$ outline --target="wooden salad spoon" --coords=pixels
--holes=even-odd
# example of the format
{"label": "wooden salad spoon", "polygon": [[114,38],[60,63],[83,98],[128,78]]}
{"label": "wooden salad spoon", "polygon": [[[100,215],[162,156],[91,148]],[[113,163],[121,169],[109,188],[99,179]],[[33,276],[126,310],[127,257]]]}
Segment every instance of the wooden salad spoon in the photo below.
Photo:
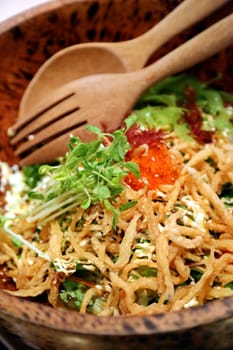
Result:
{"label": "wooden salad spoon", "polygon": [[204,0],[200,1],[194,0],[185,0],[163,19],[151,29],[142,35],[134,39],[126,41],[114,43],[89,43],[73,45],[62,50],[55,54],[43,64],[28,85],[21,100],[19,110],[19,119],[29,113],[33,106],[42,100],[55,89],[68,82],[84,76],[100,73],[117,73],[137,70],[143,67],[151,55],[160,47],[177,34],[207,16],[230,0]]}
{"label": "wooden salad spoon", "polygon": [[93,140],[93,134],[86,129],[86,124],[94,125],[107,132],[117,129],[121,124],[123,120],[133,108],[137,100],[151,85],[168,76],[183,71],[233,44],[233,14],[231,14],[180,46],[149,66],[135,72],[92,75],[70,82],[56,90],[34,108],[28,116],[20,120],[12,127],[12,131],[16,133],[12,140],[12,144],[16,146],[16,154],[21,157],[21,165],[51,162],[66,152],[70,134],[76,135],[85,141]]}

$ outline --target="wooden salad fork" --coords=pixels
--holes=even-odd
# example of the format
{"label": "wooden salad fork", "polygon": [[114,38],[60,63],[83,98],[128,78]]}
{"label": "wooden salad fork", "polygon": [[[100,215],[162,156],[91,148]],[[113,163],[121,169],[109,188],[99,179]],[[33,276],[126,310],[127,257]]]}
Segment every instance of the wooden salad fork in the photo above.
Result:
{"label": "wooden salad fork", "polygon": [[38,105],[24,119],[19,119],[12,128],[14,135],[10,143],[16,147],[15,154],[21,157],[21,166],[36,163],[45,163],[53,161],[58,157],[65,154],[70,134],[80,137],[83,141],[90,141],[94,136],[86,128],[87,124],[95,125],[104,131],[109,132],[118,128],[124,119],[131,111],[140,95],[155,83],[168,76],[185,70],[233,44],[233,14],[231,14],[169,53],[154,63],[147,67],[135,72],[112,74],[103,74],[88,76],[68,83],[56,90]]}
{"label": "wooden salad fork", "polygon": [[200,1],[194,0],[185,0],[172,11],[158,23],[145,33],[133,39],[120,42],[100,42],[78,44],[69,46],[53,55],[43,64],[28,85],[21,100],[19,108],[19,119],[30,112],[34,105],[38,103],[42,100],[55,89],[71,81],[88,75],[104,73],[120,73],[132,71],[140,69],[145,65],[152,54],[170,39],[195,23],[206,17],[212,12],[226,4],[230,0],[204,0]]}

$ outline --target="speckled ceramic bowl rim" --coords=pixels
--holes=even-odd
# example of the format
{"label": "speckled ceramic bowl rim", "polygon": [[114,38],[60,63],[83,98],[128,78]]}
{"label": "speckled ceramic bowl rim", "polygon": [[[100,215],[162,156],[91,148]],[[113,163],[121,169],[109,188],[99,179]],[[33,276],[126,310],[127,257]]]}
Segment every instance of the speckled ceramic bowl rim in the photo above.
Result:
{"label": "speckled ceramic bowl rim", "polygon": [[0,312],[10,316],[18,320],[23,320],[30,323],[66,332],[73,333],[99,335],[142,335],[161,334],[171,332],[180,331],[223,321],[233,317],[233,297],[229,297],[219,300],[211,301],[203,305],[186,309],[164,313],[145,316],[120,316],[116,317],[108,316],[97,316],[86,314],[81,314],[77,311],[61,309],[55,309],[49,306],[40,304],[10,295],[0,290]]}
{"label": "speckled ceramic bowl rim", "polygon": [[[229,297],[219,300],[211,301],[201,306],[171,312],[145,316],[122,316],[116,317],[85,315],[78,312],[62,309],[55,309],[49,306],[40,304],[10,295],[4,291],[0,291],[0,313],[13,317],[16,321],[21,320],[34,324],[57,330],[61,330],[68,333],[117,336],[134,335],[145,335],[174,332],[219,322],[233,317],[233,297]],[[57,1],[49,1],[12,17],[0,23],[0,35],[25,21],[30,20],[34,17],[38,16],[67,5],[79,2],[85,2],[85,0],[59,0]]]}

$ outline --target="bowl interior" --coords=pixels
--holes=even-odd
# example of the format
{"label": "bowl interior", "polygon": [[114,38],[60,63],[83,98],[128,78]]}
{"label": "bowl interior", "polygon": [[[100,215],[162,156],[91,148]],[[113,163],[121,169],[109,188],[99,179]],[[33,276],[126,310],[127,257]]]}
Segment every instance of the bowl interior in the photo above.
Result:
{"label": "bowl interior", "polygon": [[[57,1],[49,2],[10,19],[0,24],[0,67],[1,71],[0,78],[0,120],[2,127],[0,131],[0,159],[13,162],[17,160],[12,151],[6,131],[13,123],[17,117],[18,109],[21,98],[27,85],[40,66],[52,55],[61,49],[73,44],[97,41],[115,41],[126,40],[142,34],[161,19],[181,1],[140,0],[114,1],[106,0],[102,1],[71,0],[67,1]],[[219,80],[218,84],[224,86],[226,90],[232,89],[232,66],[227,63],[232,61],[232,49],[228,49],[194,68],[195,72],[205,79],[211,78],[218,73],[222,74],[224,78]],[[222,8],[208,18],[172,39],[155,53],[149,62],[157,59],[200,31],[213,22],[231,12],[233,7],[231,4]]]}
{"label": "bowl interior", "polygon": [[[17,162],[7,135],[7,130],[16,119],[20,100],[27,85],[42,63],[58,50],[73,44],[91,41],[117,41],[129,39],[143,33],[161,19],[181,1],[141,0],[104,0],[94,1],[76,0],[78,1],[66,0],[49,2],[0,24],[0,159],[12,163]],[[44,323],[51,329],[73,334],[78,333],[83,335],[87,334],[108,336],[140,334],[147,335],[190,328],[219,321],[233,315],[233,304],[232,299],[227,299],[210,303],[205,306],[166,315],[155,315],[145,317],[99,318],[92,316],[84,316],[77,313],[63,310],[54,310],[45,305],[39,305],[27,300],[16,299],[0,291],[0,313],[4,329],[10,328],[13,333],[23,332],[23,337],[29,337],[30,329],[35,341],[41,330],[45,331]],[[229,91],[233,91],[233,68],[231,63],[233,59],[233,51],[232,47],[191,69],[203,79],[211,79],[222,73],[222,78],[216,81],[216,85],[223,87]],[[232,3],[197,25],[171,40],[154,54],[150,61],[157,59],[170,50],[186,40],[219,18],[232,11]],[[46,334],[50,340],[51,334],[55,337],[55,333]],[[17,321],[19,317],[21,321],[21,328]],[[30,327],[23,327],[30,322]]]}

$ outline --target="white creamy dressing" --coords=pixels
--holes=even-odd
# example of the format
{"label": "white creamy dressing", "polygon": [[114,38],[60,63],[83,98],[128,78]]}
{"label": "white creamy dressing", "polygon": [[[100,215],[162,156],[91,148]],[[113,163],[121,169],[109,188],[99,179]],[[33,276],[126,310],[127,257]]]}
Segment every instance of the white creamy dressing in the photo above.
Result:
{"label": "white creamy dressing", "polygon": [[205,231],[205,220],[206,214],[197,202],[195,202],[191,196],[186,196],[182,198],[182,202],[187,206],[183,219],[184,225],[195,227],[203,231]]}

